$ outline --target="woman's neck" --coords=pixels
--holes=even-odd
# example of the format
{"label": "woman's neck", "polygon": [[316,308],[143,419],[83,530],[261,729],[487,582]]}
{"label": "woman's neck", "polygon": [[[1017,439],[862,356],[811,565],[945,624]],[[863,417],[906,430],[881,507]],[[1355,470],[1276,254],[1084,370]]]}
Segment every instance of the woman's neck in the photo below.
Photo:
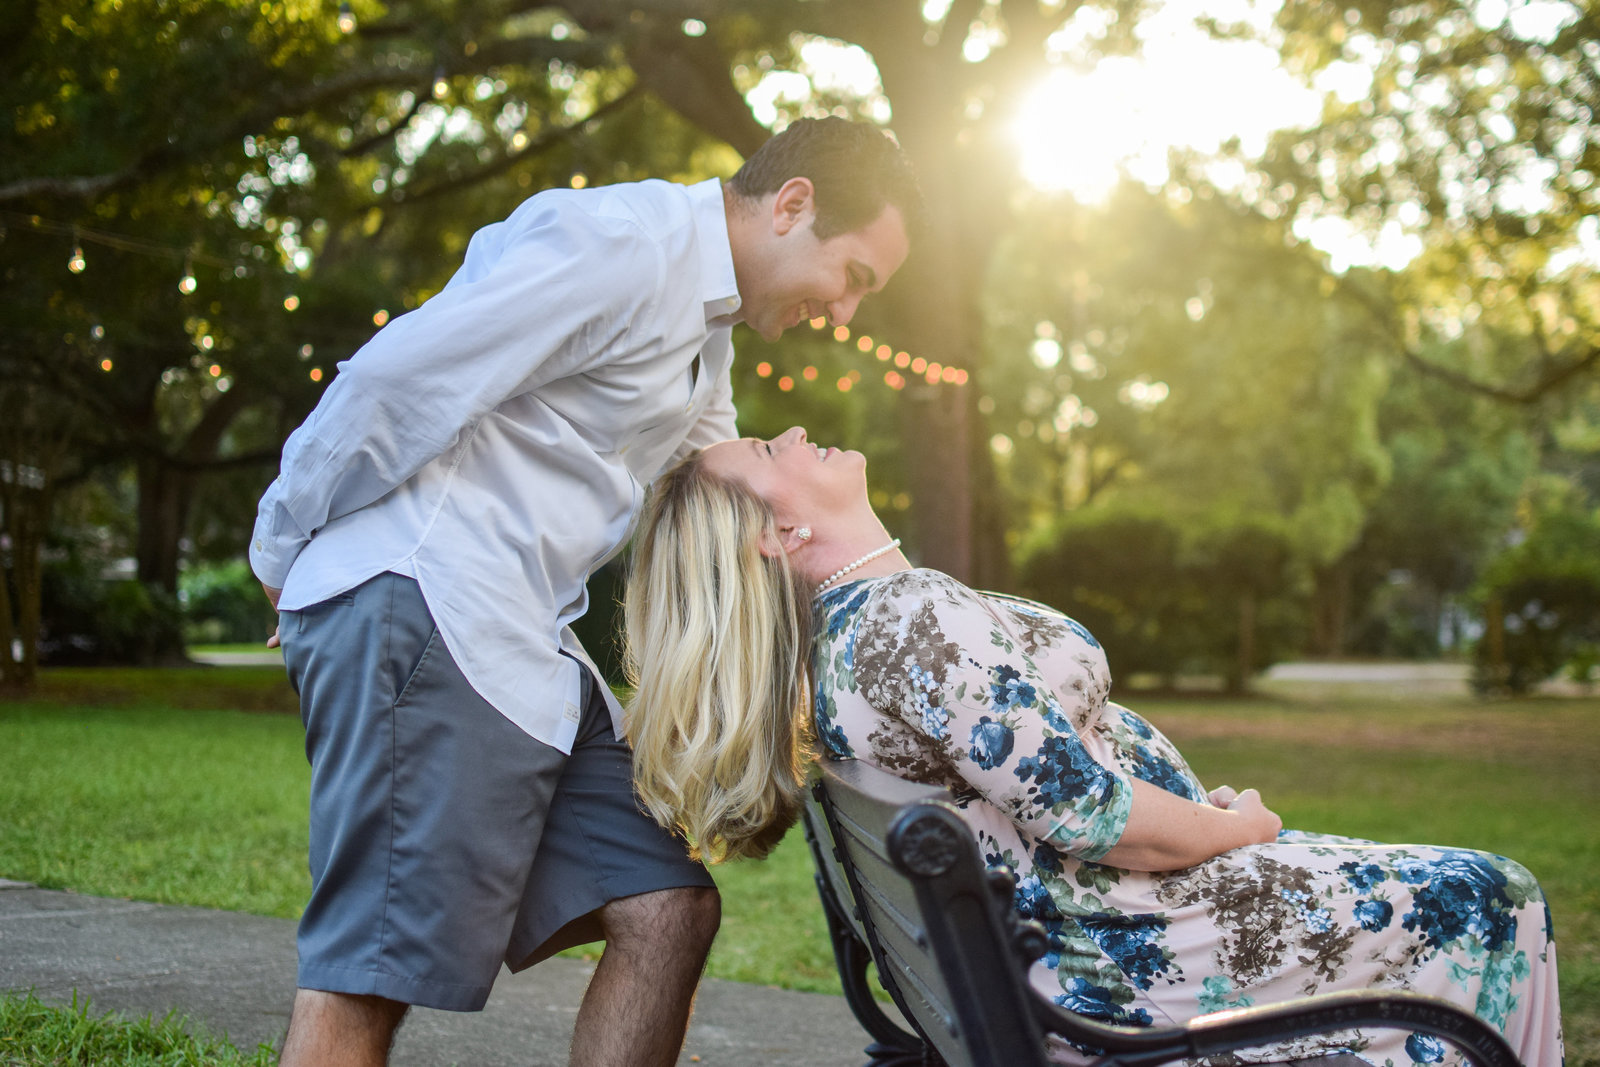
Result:
{"label": "woman's neck", "polygon": [[811,546],[817,550],[811,558],[801,561],[801,574],[820,592],[846,582],[868,577],[880,577],[910,568],[910,564],[896,542],[873,513],[868,521],[861,522],[825,542]]}

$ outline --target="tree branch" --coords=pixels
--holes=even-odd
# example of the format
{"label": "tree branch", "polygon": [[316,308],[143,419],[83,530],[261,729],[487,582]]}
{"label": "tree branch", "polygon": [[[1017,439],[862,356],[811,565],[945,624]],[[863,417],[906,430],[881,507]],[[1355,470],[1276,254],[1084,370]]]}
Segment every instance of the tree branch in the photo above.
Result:
{"label": "tree branch", "polygon": [[1379,332],[1409,366],[1421,373],[1459,389],[1506,403],[1522,406],[1533,405],[1574,378],[1600,365],[1600,346],[1590,346],[1587,352],[1562,363],[1541,345],[1540,350],[1545,369],[1533,383],[1521,388],[1498,383],[1482,381],[1464,372],[1433,362],[1405,342],[1404,333],[1391,308],[1376,299],[1347,275],[1337,276],[1340,290],[1365,309],[1380,327]]}
{"label": "tree branch", "polygon": [[601,105],[585,117],[563,126],[545,130],[521,150],[510,152],[479,168],[454,178],[414,191],[404,186],[395,190],[388,198],[391,204],[413,204],[468,187],[489,179],[505,171],[521,161],[579,133],[590,123],[601,119],[624,106],[638,96],[641,87],[634,85],[607,103]]}
{"label": "tree branch", "polygon": [[1407,363],[1422,373],[1448,383],[1458,388],[1504,402],[1524,406],[1531,406],[1572,379],[1600,365],[1600,346],[1594,346],[1584,355],[1567,363],[1557,365],[1527,387],[1518,389],[1477,380],[1461,372],[1434,363],[1408,348],[1402,347],[1401,352]]}
{"label": "tree branch", "polygon": [[99,175],[67,177],[41,176],[22,179],[0,186],[0,203],[38,196],[66,199],[91,199],[127,185],[194,154],[230,142],[264,126],[283,114],[298,114],[355,92],[387,87],[402,87],[416,82],[421,64],[401,61],[392,67],[381,66],[331,79],[300,92],[285,95],[256,108],[233,123],[213,128],[208,136],[179,146],[162,144],[120,170]]}
{"label": "tree branch", "polygon": [[339,153],[346,158],[354,158],[392,140],[415,119],[421,109],[430,99],[430,94],[425,87],[419,87],[414,93],[412,104],[405,114],[386,128],[367,137],[344,149]]}
{"label": "tree branch", "polygon": [[[129,185],[211,149],[234,142],[246,134],[266,128],[278,117],[301,114],[359,93],[377,89],[414,87],[440,69],[449,74],[484,72],[497,66],[543,58],[556,58],[572,62],[587,62],[596,59],[598,46],[592,42],[523,41],[494,42],[479,48],[471,57],[454,57],[441,68],[434,56],[408,60],[401,56],[386,56],[371,67],[342,74],[272,98],[246,112],[234,122],[212,125],[201,137],[176,145],[161,143],[119,170],[97,175],[73,176],[44,175],[19,179],[0,186],[0,203],[36,197],[88,201]],[[421,92],[417,108],[430,98]],[[380,134],[373,146],[383,141]]]}

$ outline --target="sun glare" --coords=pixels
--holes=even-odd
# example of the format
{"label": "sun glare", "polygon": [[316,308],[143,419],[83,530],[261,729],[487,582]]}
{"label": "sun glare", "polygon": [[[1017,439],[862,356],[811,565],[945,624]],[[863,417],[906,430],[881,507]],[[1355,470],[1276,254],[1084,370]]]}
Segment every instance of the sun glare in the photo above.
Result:
{"label": "sun glare", "polygon": [[1137,56],[1106,56],[1088,64],[1063,64],[1034,88],[1017,109],[1012,125],[1024,177],[1038,189],[1070,193],[1081,201],[1101,202],[1122,174],[1151,185],[1166,180],[1168,149],[1181,146],[1212,153],[1231,137],[1238,137],[1247,151],[1260,148],[1271,131],[1315,120],[1319,94],[1295,83],[1264,43],[1213,40],[1194,23],[1202,12],[1217,13],[1218,3],[1198,0],[1169,0],[1139,28],[1143,47]]}
{"label": "sun glare", "polygon": [[1069,192],[1082,202],[1100,202],[1118,182],[1121,169],[1148,151],[1152,143],[1145,129],[1145,117],[1137,113],[1134,102],[1118,91],[1107,60],[1092,75],[1057,70],[1027,95],[1019,107],[1013,128],[1021,152],[1020,165],[1023,176],[1034,187],[1051,192]]}

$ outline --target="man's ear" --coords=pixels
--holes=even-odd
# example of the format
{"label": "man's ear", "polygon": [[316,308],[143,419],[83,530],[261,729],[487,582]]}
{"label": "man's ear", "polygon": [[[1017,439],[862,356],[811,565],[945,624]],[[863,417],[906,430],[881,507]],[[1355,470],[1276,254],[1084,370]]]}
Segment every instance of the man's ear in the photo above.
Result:
{"label": "man's ear", "polygon": [[791,554],[807,543],[809,539],[800,537],[796,526],[778,527],[775,534],[771,527],[761,533],[758,543],[758,549],[763,556],[769,558]]}
{"label": "man's ear", "polygon": [[773,203],[773,231],[781,236],[786,234],[807,219],[813,216],[815,211],[814,186],[808,178],[798,176],[788,180],[776,193]]}

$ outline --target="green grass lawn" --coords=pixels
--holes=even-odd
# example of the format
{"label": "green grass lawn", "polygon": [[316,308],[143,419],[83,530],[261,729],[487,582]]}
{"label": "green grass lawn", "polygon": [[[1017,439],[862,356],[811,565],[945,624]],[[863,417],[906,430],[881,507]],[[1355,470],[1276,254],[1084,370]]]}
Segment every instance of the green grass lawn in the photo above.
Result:
{"label": "green grass lawn", "polygon": [[[304,899],[307,768],[293,699],[279,671],[255,667],[155,671],[46,671],[36,697],[0,704],[0,876],[92,893],[295,917]],[[1600,1066],[1600,699],[1487,703],[1434,695],[1399,700],[1297,700],[1283,694],[1240,701],[1123,698],[1173,736],[1207,783],[1255,786],[1291,826],[1371,837],[1483,848],[1516,857],[1537,874],[1550,897],[1560,952],[1569,1067]],[[715,869],[724,897],[724,923],[709,969],[717,977],[817,991],[839,990],[803,839],[797,829],[765,863],[738,863]]]}
{"label": "green grass lawn", "polygon": [[266,1045],[243,1053],[227,1042],[193,1032],[178,1016],[129,1020],[114,1014],[97,1014],[89,1004],[75,1000],[69,1005],[46,1005],[30,995],[0,998],[0,1067],[228,1067],[271,1067],[278,1061],[275,1051]]}

